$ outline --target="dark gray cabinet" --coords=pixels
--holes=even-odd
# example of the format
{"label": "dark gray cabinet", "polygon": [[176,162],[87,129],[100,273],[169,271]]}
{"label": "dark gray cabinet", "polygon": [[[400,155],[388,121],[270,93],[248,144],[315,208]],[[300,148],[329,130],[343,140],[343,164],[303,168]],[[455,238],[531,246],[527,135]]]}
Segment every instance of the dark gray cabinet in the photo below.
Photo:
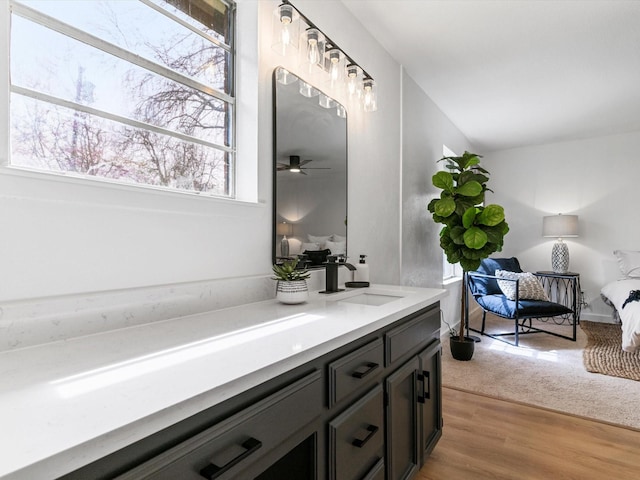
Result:
{"label": "dark gray cabinet", "polygon": [[156,480],[170,479],[317,480],[395,480],[411,478],[425,461],[441,435],[440,309],[436,303],[260,385],[63,477],[67,480],[83,479]]}

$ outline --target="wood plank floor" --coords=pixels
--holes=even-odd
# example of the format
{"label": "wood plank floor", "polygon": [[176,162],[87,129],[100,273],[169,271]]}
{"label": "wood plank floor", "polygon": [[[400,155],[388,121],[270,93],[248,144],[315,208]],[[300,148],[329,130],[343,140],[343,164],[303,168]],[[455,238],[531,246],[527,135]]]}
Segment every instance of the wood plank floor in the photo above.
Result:
{"label": "wood plank floor", "polygon": [[461,480],[500,479],[518,480],[563,479],[589,480],[612,479],[623,480],[640,478],[640,432],[530,406],[504,401],[443,387],[443,410],[444,424],[443,435],[426,464],[413,480]]}

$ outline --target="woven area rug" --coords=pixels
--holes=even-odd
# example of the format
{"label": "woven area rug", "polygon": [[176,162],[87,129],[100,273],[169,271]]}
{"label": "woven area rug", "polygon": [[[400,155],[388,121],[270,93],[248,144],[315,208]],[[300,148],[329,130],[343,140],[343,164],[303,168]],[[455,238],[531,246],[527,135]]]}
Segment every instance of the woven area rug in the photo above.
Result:
{"label": "woven area rug", "polygon": [[583,360],[586,370],[590,372],[640,381],[640,352],[631,353],[621,350],[621,325],[586,321],[582,320],[580,326],[587,336],[587,344],[583,352]]}

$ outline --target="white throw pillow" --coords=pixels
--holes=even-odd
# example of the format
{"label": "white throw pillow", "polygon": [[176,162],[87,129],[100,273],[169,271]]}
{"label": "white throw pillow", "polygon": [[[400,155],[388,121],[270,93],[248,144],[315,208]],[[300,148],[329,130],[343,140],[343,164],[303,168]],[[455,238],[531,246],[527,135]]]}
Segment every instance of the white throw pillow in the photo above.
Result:
{"label": "white throw pillow", "polygon": [[346,242],[337,242],[327,241],[325,244],[325,248],[331,250],[331,254],[334,255],[342,255],[346,254]]}
{"label": "white throw pillow", "polygon": [[332,240],[336,242],[346,242],[347,239],[346,236],[339,235],[337,234],[333,234],[332,236]]}
{"label": "white throw pillow", "polygon": [[325,243],[332,240],[332,235],[314,236],[316,235],[307,234],[307,235],[309,242],[316,243],[320,246],[320,250],[328,247],[325,247]]}
{"label": "white throw pillow", "polygon": [[321,250],[320,246],[316,243],[315,242],[311,242],[307,243],[303,242],[302,244],[301,242],[300,252],[304,254],[304,251],[316,251]]}
{"label": "white throw pillow", "polygon": [[[518,294],[519,300],[542,300],[549,301],[547,294],[536,276],[529,272],[525,272],[519,273],[502,270],[495,270],[495,276],[502,278],[513,280],[519,280],[518,287]],[[508,281],[497,279],[498,285],[506,297],[511,300],[515,300],[516,296],[516,283],[512,281]]]}
{"label": "white throw pillow", "polygon": [[626,277],[640,278],[640,251],[616,250],[613,252],[617,259],[619,267],[622,273]]}

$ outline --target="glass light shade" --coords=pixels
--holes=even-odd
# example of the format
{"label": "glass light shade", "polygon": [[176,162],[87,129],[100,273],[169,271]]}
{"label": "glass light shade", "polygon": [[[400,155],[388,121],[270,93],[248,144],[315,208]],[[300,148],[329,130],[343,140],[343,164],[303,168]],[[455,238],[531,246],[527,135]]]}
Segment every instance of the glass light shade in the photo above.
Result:
{"label": "glass light shade", "polygon": [[311,98],[320,94],[319,90],[318,90],[309,84],[300,79],[299,82],[299,93],[305,97],[310,98]]}
{"label": "glass light shade", "polygon": [[362,93],[362,84],[361,80],[362,74],[362,69],[355,64],[351,64],[346,67],[347,84],[347,88],[350,100],[355,100],[359,99]]}
{"label": "glass light shade", "polygon": [[300,17],[298,13],[290,4],[280,4],[274,11],[272,21],[272,48],[281,55],[286,56],[292,51],[298,49]]}
{"label": "glass light shade", "polygon": [[365,112],[372,112],[377,110],[377,91],[375,83],[372,78],[365,78],[363,81],[363,107]]}
{"label": "glass light shade", "polygon": [[276,79],[278,83],[285,85],[289,85],[295,83],[298,79],[298,77],[290,72],[283,68],[277,68],[276,71]]}
{"label": "glass light shade", "polygon": [[319,96],[319,105],[324,108],[332,108],[335,106],[335,102],[331,98],[324,94],[320,93]]}
{"label": "glass light shade", "polygon": [[303,34],[303,44],[301,64],[310,73],[314,73],[319,68],[324,68],[325,48],[325,37],[322,32],[315,28],[308,28]]}
{"label": "glass light shade", "polygon": [[339,89],[344,83],[345,78],[344,71],[344,63],[345,57],[342,51],[336,48],[332,48],[326,53],[327,61],[327,69],[329,77],[328,82],[332,89]]}
{"label": "glass light shade", "polygon": [[578,215],[566,215],[558,214],[560,215],[548,216],[543,217],[543,237],[549,237],[563,238],[572,237],[578,237]]}

